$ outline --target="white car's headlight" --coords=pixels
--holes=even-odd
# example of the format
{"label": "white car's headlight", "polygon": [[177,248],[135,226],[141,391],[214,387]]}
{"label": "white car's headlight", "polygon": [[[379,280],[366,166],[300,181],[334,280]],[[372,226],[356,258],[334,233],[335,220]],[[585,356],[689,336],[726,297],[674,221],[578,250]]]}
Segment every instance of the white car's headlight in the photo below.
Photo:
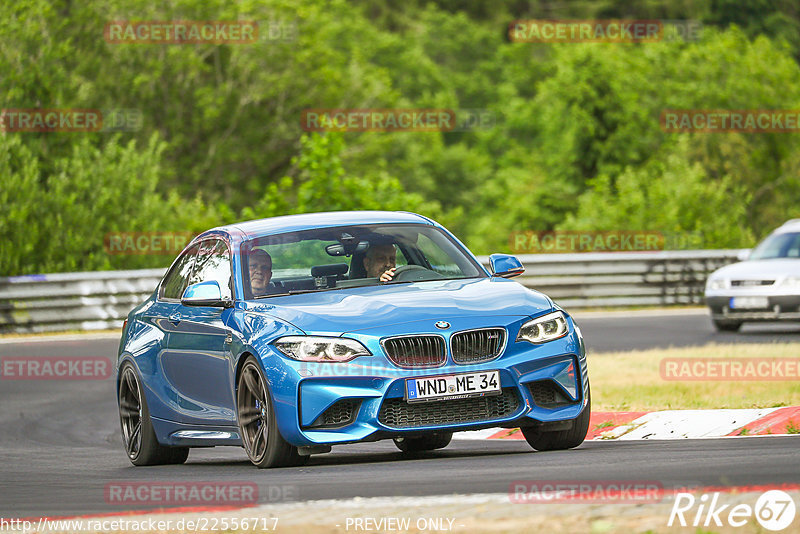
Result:
{"label": "white car's headlight", "polygon": [[800,287],[800,277],[796,276],[790,276],[786,278],[785,278],[781,284],[783,286],[796,287]]}
{"label": "white car's headlight", "polygon": [[562,311],[556,311],[536,318],[524,324],[521,328],[517,337],[517,341],[522,340],[537,344],[543,343],[560,338],[568,334],[569,330],[566,317]]}
{"label": "white car's headlight", "polygon": [[345,362],[360,356],[372,355],[368,349],[354,339],[306,336],[287,336],[272,342],[275,347],[288,357],[299,361],[312,362]]}
{"label": "white car's headlight", "polygon": [[709,279],[707,285],[707,289],[712,290],[716,290],[725,289],[727,286],[725,278],[716,278],[714,279]]}

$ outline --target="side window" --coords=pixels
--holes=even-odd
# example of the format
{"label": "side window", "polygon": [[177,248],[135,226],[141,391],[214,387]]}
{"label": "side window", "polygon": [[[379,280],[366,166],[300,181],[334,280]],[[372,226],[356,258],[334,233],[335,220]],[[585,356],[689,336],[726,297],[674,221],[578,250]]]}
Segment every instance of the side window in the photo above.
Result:
{"label": "side window", "polygon": [[197,258],[193,272],[189,280],[189,285],[200,282],[209,281],[217,281],[221,289],[223,297],[231,297],[231,269],[230,256],[226,244],[221,240],[216,239],[202,242]]}
{"label": "side window", "polygon": [[417,243],[418,250],[423,254],[433,270],[438,273],[447,276],[463,276],[463,272],[459,267],[441,246],[436,244],[426,235],[420,233]]}
{"label": "side window", "polygon": [[789,246],[787,252],[786,256],[791,258],[795,258],[800,257],[800,233],[793,235]]}
{"label": "side window", "polygon": [[185,252],[183,256],[175,263],[173,267],[166,275],[162,283],[160,293],[160,298],[167,299],[180,299],[187,285],[187,281],[192,270],[198,249],[197,244]]}

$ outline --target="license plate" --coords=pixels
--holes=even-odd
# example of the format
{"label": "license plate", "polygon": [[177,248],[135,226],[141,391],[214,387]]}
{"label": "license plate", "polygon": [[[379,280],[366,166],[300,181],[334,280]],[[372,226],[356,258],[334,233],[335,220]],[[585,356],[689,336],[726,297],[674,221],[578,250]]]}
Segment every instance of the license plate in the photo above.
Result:
{"label": "license plate", "polygon": [[408,402],[413,402],[433,400],[440,400],[488,395],[500,393],[500,384],[499,371],[491,371],[406,379],[406,398]]}
{"label": "license plate", "polygon": [[769,307],[769,302],[767,297],[731,297],[729,305],[730,309],[765,309]]}

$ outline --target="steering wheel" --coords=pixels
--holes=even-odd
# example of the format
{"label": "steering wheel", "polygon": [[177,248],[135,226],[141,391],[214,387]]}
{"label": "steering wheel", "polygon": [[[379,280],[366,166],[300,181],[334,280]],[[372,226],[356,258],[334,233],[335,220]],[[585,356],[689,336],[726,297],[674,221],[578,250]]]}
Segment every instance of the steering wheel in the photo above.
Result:
{"label": "steering wheel", "polygon": [[410,264],[411,265],[404,265],[396,268],[393,278],[393,281],[412,281],[429,280],[437,278],[442,278],[442,275],[432,270],[426,268],[422,266]]}

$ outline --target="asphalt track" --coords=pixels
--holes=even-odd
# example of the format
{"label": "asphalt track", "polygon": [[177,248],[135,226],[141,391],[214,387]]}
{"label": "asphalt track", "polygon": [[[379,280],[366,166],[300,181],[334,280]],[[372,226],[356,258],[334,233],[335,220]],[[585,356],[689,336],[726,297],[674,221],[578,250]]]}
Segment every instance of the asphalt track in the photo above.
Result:
{"label": "asphalt track", "polygon": [[[160,506],[150,503],[119,505],[108,503],[103,493],[107,485],[124,482],[168,483],[209,481],[257,484],[259,502],[344,498],[360,496],[439,495],[478,493],[506,493],[514,480],[622,480],[655,481],[667,487],[689,484],[720,486],[797,483],[800,479],[800,437],[758,437],[650,442],[588,442],[573,451],[533,452],[524,441],[455,441],[446,449],[409,458],[403,457],[390,441],[337,447],[330,454],[314,456],[306,467],[256,471],[239,448],[194,449],[186,465],[134,469],[127,460],[121,446],[113,380],[56,381],[24,381],[1,379],[0,384],[0,517],[67,516],[90,513],[106,514]],[[602,357],[603,351],[735,342],[800,341],[800,329],[796,326],[745,326],[742,335],[714,333],[706,316],[695,313],[656,315],[649,312],[628,314],[578,314],[590,353]],[[0,357],[95,356],[115,358],[118,340],[106,337],[102,339],[48,340],[0,343]]]}

